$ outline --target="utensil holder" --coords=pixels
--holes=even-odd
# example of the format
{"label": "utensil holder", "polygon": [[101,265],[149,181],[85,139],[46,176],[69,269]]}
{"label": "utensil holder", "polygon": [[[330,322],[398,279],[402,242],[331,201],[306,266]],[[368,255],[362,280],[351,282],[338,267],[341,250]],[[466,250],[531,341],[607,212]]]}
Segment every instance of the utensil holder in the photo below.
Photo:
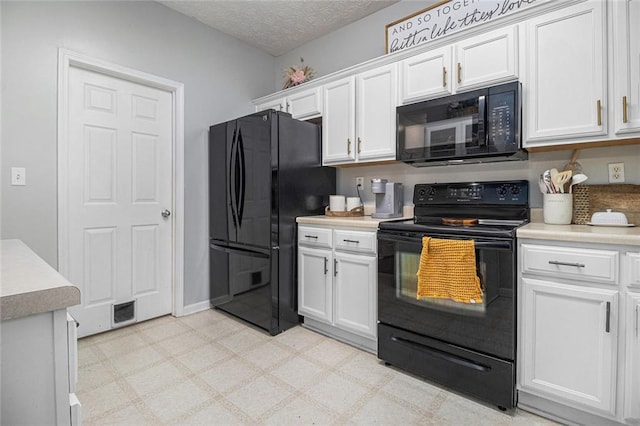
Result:
{"label": "utensil holder", "polygon": [[543,213],[544,223],[549,224],[571,224],[573,209],[573,198],[572,194],[566,193],[553,193],[551,194],[543,194]]}

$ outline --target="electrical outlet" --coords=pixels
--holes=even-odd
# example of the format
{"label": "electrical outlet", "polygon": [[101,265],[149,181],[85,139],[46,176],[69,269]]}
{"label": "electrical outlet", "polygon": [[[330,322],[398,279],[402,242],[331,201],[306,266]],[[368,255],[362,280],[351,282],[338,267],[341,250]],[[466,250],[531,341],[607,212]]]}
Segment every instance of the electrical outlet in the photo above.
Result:
{"label": "electrical outlet", "polygon": [[22,186],[26,185],[26,169],[22,167],[12,167],[11,170],[11,185],[18,186]]}
{"label": "electrical outlet", "polygon": [[622,183],[625,181],[624,170],[624,163],[608,163],[609,179],[609,183]]}
{"label": "electrical outlet", "polygon": [[356,177],[356,188],[360,190],[363,190],[364,188],[364,178],[362,177]]}

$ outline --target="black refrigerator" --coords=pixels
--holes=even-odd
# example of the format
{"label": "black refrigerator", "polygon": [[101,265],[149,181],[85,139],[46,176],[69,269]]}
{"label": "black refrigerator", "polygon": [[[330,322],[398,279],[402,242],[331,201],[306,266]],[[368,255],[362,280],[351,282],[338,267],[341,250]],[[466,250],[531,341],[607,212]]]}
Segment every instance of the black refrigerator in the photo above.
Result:
{"label": "black refrigerator", "polygon": [[336,169],[321,166],[321,148],[320,127],[314,124],[293,119],[286,113],[267,110],[213,126],[209,130],[209,233],[210,255],[210,297],[212,306],[249,322],[275,335],[299,323],[297,311],[297,229],[295,220],[297,216],[323,214],[329,195],[336,192]]}

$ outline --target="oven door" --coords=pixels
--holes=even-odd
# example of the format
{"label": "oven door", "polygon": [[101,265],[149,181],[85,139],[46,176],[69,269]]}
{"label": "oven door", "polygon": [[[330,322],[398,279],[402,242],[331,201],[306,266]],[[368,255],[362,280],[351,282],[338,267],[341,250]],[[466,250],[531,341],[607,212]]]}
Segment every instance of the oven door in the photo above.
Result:
{"label": "oven door", "polygon": [[[516,264],[514,241],[509,239],[474,238],[476,250],[476,268],[484,293],[483,302],[474,304],[462,303],[447,299],[416,299],[417,273],[421,254],[423,233],[399,233],[378,231],[378,321],[385,324],[467,349],[507,360],[515,360],[515,295],[516,281],[515,272]],[[448,238],[441,235],[428,235],[437,238]]]}

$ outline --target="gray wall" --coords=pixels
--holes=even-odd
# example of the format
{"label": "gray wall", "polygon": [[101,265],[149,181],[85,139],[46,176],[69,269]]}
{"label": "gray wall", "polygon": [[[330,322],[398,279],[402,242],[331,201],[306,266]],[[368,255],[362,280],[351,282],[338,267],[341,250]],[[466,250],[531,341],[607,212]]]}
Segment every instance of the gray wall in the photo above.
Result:
{"label": "gray wall", "polygon": [[[274,58],[235,39],[207,27],[158,3],[133,1],[47,2],[1,1],[2,140],[1,145],[1,238],[19,238],[53,266],[57,265],[57,57],[59,47],[184,83],[185,91],[185,246],[184,303],[187,305],[208,300],[207,138],[209,125],[254,111],[251,100],[272,90],[273,74],[256,71],[274,68]],[[26,167],[27,186],[10,186],[10,167]]]}
{"label": "gray wall", "polygon": [[[542,207],[542,195],[536,190],[538,175],[546,169],[553,167],[563,167],[571,157],[572,150],[543,153],[531,153],[528,162],[493,163],[474,165],[462,165],[442,167],[415,168],[402,164],[342,168],[338,170],[338,192],[347,195],[355,195],[355,176],[365,176],[365,190],[362,194],[364,202],[373,202],[374,198],[370,190],[370,178],[375,177],[385,178],[405,183],[405,202],[410,203],[412,198],[413,184],[423,182],[453,182],[507,179],[529,179],[534,188],[530,201],[533,207]],[[317,70],[317,76],[325,75],[386,54],[384,33],[385,25],[425,8],[432,2],[404,0],[375,13],[328,35],[308,43],[286,54],[276,58],[275,91],[282,86],[282,71],[289,66],[298,64],[300,56],[304,58],[306,64]],[[611,162],[625,162],[626,183],[640,184],[640,145],[631,146],[582,150],[578,159],[589,179],[586,183],[597,184],[604,184],[608,182],[608,171],[607,164]]]}

